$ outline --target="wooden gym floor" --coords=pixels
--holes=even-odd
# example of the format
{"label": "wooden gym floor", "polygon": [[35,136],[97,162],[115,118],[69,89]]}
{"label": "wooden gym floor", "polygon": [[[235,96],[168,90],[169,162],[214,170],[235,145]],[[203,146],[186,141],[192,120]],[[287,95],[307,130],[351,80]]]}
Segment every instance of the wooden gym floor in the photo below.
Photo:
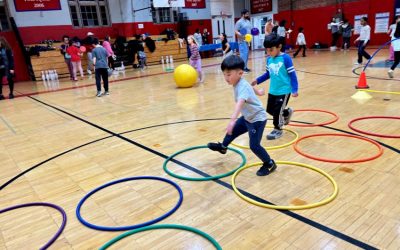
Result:
{"label": "wooden gym floor", "polygon": [[[16,88],[17,99],[0,101],[0,209],[28,202],[49,202],[60,206],[67,212],[67,227],[50,249],[96,249],[120,233],[97,231],[83,226],[75,217],[75,207],[87,192],[103,184],[121,178],[146,175],[164,177],[179,184],[184,194],[183,204],[177,211],[159,224],[180,224],[197,228],[214,237],[224,249],[356,249],[363,248],[400,249],[400,140],[367,136],[383,144],[384,152],[380,158],[362,163],[343,164],[322,162],[303,157],[294,151],[293,146],[269,151],[273,159],[310,164],[326,171],[335,179],[339,187],[338,197],[327,205],[311,209],[284,212],[259,207],[241,200],[232,190],[230,184],[231,176],[218,181],[194,182],[175,179],[164,172],[162,166],[166,156],[185,148],[222,140],[227,123],[234,106],[232,87],[225,83],[219,67],[221,58],[203,59],[206,82],[188,89],[175,89],[172,73],[163,72],[161,66],[152,66],[143,71],[127,69],[125,73],[111,77],[110,96],[95,98],[94,79],[85,78],[77,83],[66,81],[54,83],[17,83]],[[347,124],[351,119],[366,116],[399,116],[400,95],[371,93],[372,98],[365,100],[352,100],[358,78],[352,71],[357,51],[315,52],[310,50],[307,57],[293,59],[300,85],[299,98],[291,98],[289,105],[295,109],[320,109],[335,112],[341,119],[324,127],[288,127],[303,136],[318,133],[352,133]],[[82,215],[91,223],[106,226],[123,226],[141,223],[155,218],[169,211],[178,201],[178,192],[169,185],[151,180],[140,180],[121,183],[102,190],[88,199],[82,209]],[[328,197],[333,191],[331,184],[322,176],[309,170],[289,165],[280,165],[275,173],[265,177],[256,177],[256,167],[245,170],[237,177],[237,186],[251,194],[273,203],[283,205],[312,203]],[[0,249],[39,249],[55,234],[61,224],[61,214],[49,208],[31,207],[0,214]],[[111,249],[213,249],[212,245],[201,237],[188,232],[172,230],[157,230],[131,236],[117,243]],[[305,140],[299,145],[304,152],[325,158],[342,159],[364,158],[376,154],[377,148],[364,141],[342,137],[318,137]],[[177,160],[210,175],[220,174],[236,168],[242,161],[239,156],[231,152],[225,155],[202,149],[178,155]],[[400,92],[400,70],[395,71],[395,79],[388,80],[385,67],[374,67],[367,70],[368,83],[371,89]],[[373,119],[356,122],[355,126],[361,129],[383,134],[400,134],[400,120]],[[264,51],[250,53],[250,67],[253,71],[244,77],[250,81],[265,71]],[[332,119],[328,114],[311,112],[296,112],[292,119],[296,121],[316,123]],[[170,162],[168,168],[181,175],[199,177],[194,171]],[[265,146],[278,145],[294,139],[291,134],[285,133],[284,137],[275,142],[262,141]],[[249,163],[258,162],[257,158],[248,150],[243,150]],[[388,51],[382,51],[373,61],[378,64],[385,60]],[[237,141],[246,144],[246,135]],[[4,86],[3,93],[8,94],[8,87]],[[264,136],[271,130],[266,128]]]}

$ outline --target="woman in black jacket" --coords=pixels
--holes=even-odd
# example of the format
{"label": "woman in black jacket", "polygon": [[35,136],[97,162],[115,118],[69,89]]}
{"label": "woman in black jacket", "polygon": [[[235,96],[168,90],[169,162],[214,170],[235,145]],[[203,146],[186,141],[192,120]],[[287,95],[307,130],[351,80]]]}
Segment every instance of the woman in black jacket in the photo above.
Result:
{"label": "woman in black jacket", "polygon": [[9,44],[4,37],[0,37],[0,100],[1,100],[5,99],[2,93],[2,81],[4,76],[6,76],[8,81],[10,92],[9,97],[10,99],[14,98],[13,92],[14,86],[14,61],[13,54],[11,48]]}

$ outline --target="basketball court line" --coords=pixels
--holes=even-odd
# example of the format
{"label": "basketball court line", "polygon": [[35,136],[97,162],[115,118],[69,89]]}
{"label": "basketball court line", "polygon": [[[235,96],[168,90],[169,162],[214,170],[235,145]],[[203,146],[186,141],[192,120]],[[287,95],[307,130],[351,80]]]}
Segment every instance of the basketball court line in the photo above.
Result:
{"label": "basketball court line", "polygon": [[[323,225],[322,224],[290,211],[284,210],[276,210],[313,227],[345,241],[351,244],[364,249],[378,249],[366,243],[356,239],[350,236]],[[99,129],[127,142],[163,158],[167,160],[168,156],[161,153],[148,147],[123,136],[112,131],[102,127],[89,121],[85,120],[70,113],[46,103],[34,97],[28,96],[30,98],[38,102],[48,106],[58,111],[68,115],[85,123]],[[211,176],[191,166],[179,161],[173,158],[171,161],[196,173],[205,177]],[[241,192],[250,198],[263,203],[274,204],[270,202],[254,195],[243,190],[239,189]],[[215,182],[229,189],[234,190],[230,184],[220,180],[212,180]]]}

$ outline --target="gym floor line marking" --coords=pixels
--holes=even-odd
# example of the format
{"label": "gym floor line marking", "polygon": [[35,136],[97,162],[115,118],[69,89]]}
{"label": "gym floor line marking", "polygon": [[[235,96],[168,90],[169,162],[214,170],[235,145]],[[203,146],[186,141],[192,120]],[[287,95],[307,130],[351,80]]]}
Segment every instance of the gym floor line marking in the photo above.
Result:
{"label": "gym floor line marking", "polygon": [[[65,154],[88,145],[95,143],[102,140],[107,139],[114,137],[113,135],[94,140],[65,151],[58,154],[37,164],[30,168],[20,173],[2,185],[0,187],[0,191],[25,174],[46,163]],[[207,118],[203,119],[198,119],[181,121],[158,124],[130,130],[119,133],[120,135],[148,129],[160,127],[165,126],[181,124],[194,122],[211,121],[225,120],[229,120],[231,118]],[[357,135],[363,137],[365,137],[369,139],[374,140],[384,147],[388,148],[388,149],[400,154],[400,149],[395,148],[387,144],[381,142],[375,139],[370,138],[364,135],[331,127],[327,126],[320,126],[322,127],[333,130],[341,132],[348,134]],[[306,122],[293,120],[294,122],[308,124],[312,123]]]}
{"label": "gym floor line marking", "polygon": [[13,134],[17,134],[15,130],[11,124],[1,115],[0,114],[0,119]]}
{"label": "gym floor line marking", "polygon": [[[317,222],[302,216],[291,211],[281,210],[275,210],[296,219],[316,228],[333,236],[341,239],[349,243],[361,248],[366,249],[378,249],[364,242],[358,240],[352,237],[330,228]],[[53,106],[33,97],[30,96],[28,97],[38,102],[53,108],[72,117],[101,130],[119,138],[134,145],[159,156],[165,159],[169,157],[161,153],[148,147],[116,133],[109,130],[91,122],[83,119],[72,114],[68,112]],[[211,176],[191,166],[179,161],[173,158],[171,161],[196,173],[205,177]],[[254,195],[243,190],[239,189],[243,194],[257,201],[265,203],[274,204]],[[220,180],[212,180],[215,182],[231,190],[233,190],[232,186],[229,184]]]}

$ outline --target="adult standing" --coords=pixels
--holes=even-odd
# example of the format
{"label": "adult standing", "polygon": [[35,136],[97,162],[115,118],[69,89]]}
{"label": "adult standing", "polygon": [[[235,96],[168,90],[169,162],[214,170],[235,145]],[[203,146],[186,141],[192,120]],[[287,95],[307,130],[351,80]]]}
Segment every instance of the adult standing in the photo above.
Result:
{"label": "adult standing", "polygon": [[362,58],[365,57],[368,61],[371,57],[365,50],[365,49],[368,44],[370,40],[370,36],[371,28],[368,24],[368,18],[366,17],[362,17],[360,21],[361,27],[362,25],[360,32],[360,36],[356,39],[354,43],[357,44],[358,42],[358,59],[357,63],[354,64],[359,65],[363,64],[362,63]]}
{"label": "adult standing", "polygon": [[265,27],[264,32],[266,37],[267,36],[272,33],[272,32],[274,25],[272,22],[272,19],[270,18],[268,18],[268,20],[266,24],[265,23]]}
{"label": "adult standing", "polygon": [[251,33],[251,28],[252,28],[250,20],[250,15],[248,10],[244,9],[241,13],[241,18],[236,22],[235,27],[235,33],[237,36],[238,40],[238,44],[240,56],[244,62],[245,63],[245,67],[244,72],[249,74],[250,70],[247,65],[248,61],[249,45],[245,40],[245,35]]}
{"label": "adult standing", "polygon": [[6,76],[8,81],[9,89],[10,90],[9,99],[13,99],[14,97],[13,93],[14,85],[14,59],[11,47],[7,41],[4,37],[0,37],[0,100],[1,100],[5,99],[2,93],[2,81],[4,76]]}

